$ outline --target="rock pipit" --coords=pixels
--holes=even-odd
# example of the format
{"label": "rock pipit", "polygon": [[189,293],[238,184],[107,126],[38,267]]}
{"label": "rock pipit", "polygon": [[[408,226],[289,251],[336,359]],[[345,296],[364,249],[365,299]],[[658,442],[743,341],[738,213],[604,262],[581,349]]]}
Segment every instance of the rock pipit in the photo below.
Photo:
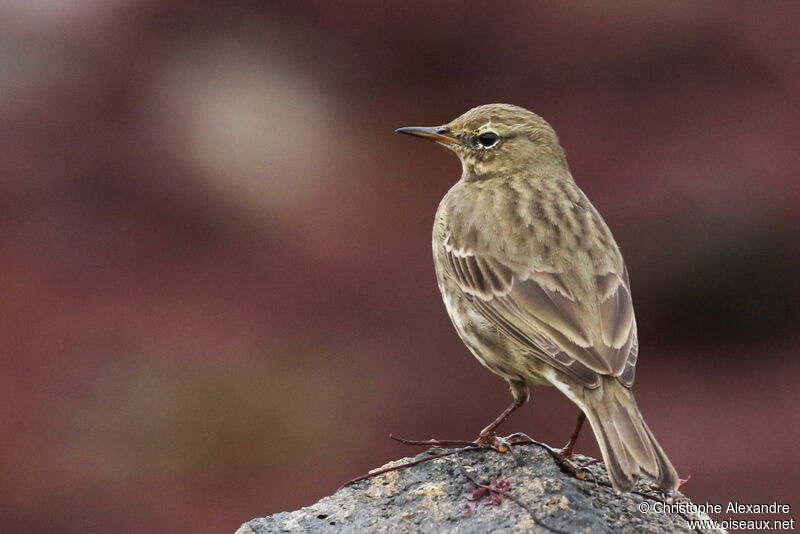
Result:
{"label": "rock pipit", "polygon": [[[631,391],[638,354],[637,333],[628,274],[618,246],[602,217],[574,182],[554,129],[538,115],[514,105],[493,104],[476,107],[446,125],[435,127],[406,127],[396,131],[434,140],[459,155],[463,169],[461,178],[446,194],[437,210],[433,233],[433,252],[438,284],[451,319],[461,339],[482,364],[508,381],[514,402],[479,435],[478,442],[504,448],[494,431],[507,417],[529,399],[529,385],[554,385],[579,407],[592,426],[614,488],[628,492],[642,473],[649,476],[668,492],[678,487],[680,478],[645,423]],[[569,455],[579,426],[567,447]]]}

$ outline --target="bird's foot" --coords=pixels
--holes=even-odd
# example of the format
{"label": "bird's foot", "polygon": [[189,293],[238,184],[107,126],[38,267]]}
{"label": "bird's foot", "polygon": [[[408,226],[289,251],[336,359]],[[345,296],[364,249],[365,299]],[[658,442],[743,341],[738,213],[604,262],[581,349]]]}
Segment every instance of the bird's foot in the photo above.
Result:
{"label": "bird's foot", "polygon": [[505,437],[498,436],[492,432],[482,432],[476,441],[431,439],[425,440],[409,440],[390,434],[391,439],[407,445],[435,447],[449,449],[458,449],[481,448],[493,450],[502,454],[512,452],[513,445],[532,444],[543,448],[549,453],[561,470],[581,480],[585,479],[589,466],[603,461],[601,460],[591,460],[579,465],[575,460],[574,450],[568,446],[563,448],[555,448],[543,442],[535,440],[523,433],[515,433]]}
{"label": "bird's foot", "polygon": [[533,441],[526,437],[528,441],[514,441],[510,435],[508,438],[499,436],[493,433],[481,433],[476,441],[431,439],[423,440],[413,440],[402,438],[396,435],[390,434],[390,438],[403,444],[415,446],[425,446],[450,449],[475,448],[489,449],[502,454],[508,453],[514,444]]}
{"label": "bird's foot", "polygon": [[577,478],[582,479],[585,477],[584,469],[597,461],[595,460],[591,461],[584,465],[580,465],[575,462],[574,455],[574,450],[568,447],[562,448],[556,448],[542,442],[537,441],[522,433],[516,433],[504,438],[507,442],[513,445],[520,444],[533,444],[543,448],[548,452],[562,470],[571,474]]}
{"label": "bird's foot", "polygon": [[562,457],[568,460],[572,460],[574,456],[574,443],[569,443],[563,447],[559,449],[555,449]]}
{"label": "bird's foot", "polygon": [[499,453],[503,454],[511,451],[512,444],[507,438],[498,436],[494,432],[486,433],[482,432],[474,443],[475,445],[489,448]]}
{"label": "bird's foot", "polygon": [[438,439],[418,440],[413,440],[407,439],[391,434],[389,438],[403,444],[415,446],[426,446],[442,448],[455,448],[472,447],[477,446],[475,442],[463,440],[442,440]]}
{"label": "bird's foot", "polygon": [[412,440],[403,438],[390,434],[390,438],[400,443],[415,446],[425,446],[450,449],[477,448],[491,449],[499,453],[506,453],[510,451],[512,444],[505,438],[497,436],[494,434],[481,434],[478,439],[474,441],[460,440],[444,440],[440,439]]}

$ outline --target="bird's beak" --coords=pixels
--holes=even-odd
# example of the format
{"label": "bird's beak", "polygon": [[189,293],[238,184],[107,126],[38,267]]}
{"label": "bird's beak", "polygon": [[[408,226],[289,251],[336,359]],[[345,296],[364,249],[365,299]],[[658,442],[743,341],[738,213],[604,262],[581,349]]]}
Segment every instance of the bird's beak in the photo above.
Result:
{"label": "bird's beak", "polygon": [[408,127],[398,128],[396,132],[415,136],[433,140],[441,143],[450,144],[454,144],[459,142],[458,139],[452,136],[446,126],[438,126],[436,127]]}

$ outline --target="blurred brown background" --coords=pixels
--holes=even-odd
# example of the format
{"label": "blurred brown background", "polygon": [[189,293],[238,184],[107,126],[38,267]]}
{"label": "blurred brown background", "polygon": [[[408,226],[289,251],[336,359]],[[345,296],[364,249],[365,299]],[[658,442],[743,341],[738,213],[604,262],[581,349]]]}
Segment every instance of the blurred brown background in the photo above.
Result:
{"label": "blurred brown background", "polygon": [[[388,441],[389,432],[416,438],[471,438],[511,400],[505,385],[470,356],[451,328],[434,281],[429,239],[436,204],[461,172],[456,158],[440,148],[392,133],[397,126],[444,123],[479,103],[510,102],[534,109],[558,130],[576,179],[605,216],[623,249],[631,273],[642,347],[636,393],[647,419],[682,475],[693,475],[685,491],[697,501],[783,502],[800,507],[798,391],[800,220],[800,4],[713,2],[456,3],[278,2],[38,0],[2,3],[0,15],[0,517],[3,532],[164,532],[189,525],[194,532],[231,532],[249,518],[309,504],[372,467],[416,451]],[[556,391],[540,388],[506,427],[561,445],[571,431],[576,409]],[[578,449],[595,454],[594,438],[586,431]]]}

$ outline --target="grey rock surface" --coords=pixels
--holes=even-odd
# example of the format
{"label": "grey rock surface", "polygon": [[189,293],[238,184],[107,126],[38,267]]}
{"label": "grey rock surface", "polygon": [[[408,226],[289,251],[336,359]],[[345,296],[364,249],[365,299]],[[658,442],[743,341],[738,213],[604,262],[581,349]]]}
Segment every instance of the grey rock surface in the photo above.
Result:
{"label": "grey rock surface", "polygon": [[[586,478],[580,479],[569,473],[564,473],[544,449],[533,445],[516,445],[510,454],[501,454],[488,450],[470,450],[459,453],[459,457],[449,456],[435,459],[399,470],[381,474],[346,487],[312,505],[293,512],[284,512],[246,522],[235,534],[296,533],[547,533],[560,531],[572,533],[615,534],[723,532],[718,530],[696,530],[688,527],[686,519],[677,514],[664,514],[651,511],[654,501],[636,493],[618,494],[610,488],[594,483],[591,479],[607,481],[603,464],[590,465]],[[527,508],[500,494],[475,494],[477,486],[465,475],[464,470],[482,484],[498,484]],[[645,482],[640,481],[635,490],[658,496]],[[419,459],[444,451],[433,449],[415,457]],[[689,502],[684,496],[676,495],[676,502]],[[584,463],[592,459],[578,456],[577,463]],[[412,461],[408,457],[388,465]],[[640,506],[648,506],[651,512],[642,512]]]}

